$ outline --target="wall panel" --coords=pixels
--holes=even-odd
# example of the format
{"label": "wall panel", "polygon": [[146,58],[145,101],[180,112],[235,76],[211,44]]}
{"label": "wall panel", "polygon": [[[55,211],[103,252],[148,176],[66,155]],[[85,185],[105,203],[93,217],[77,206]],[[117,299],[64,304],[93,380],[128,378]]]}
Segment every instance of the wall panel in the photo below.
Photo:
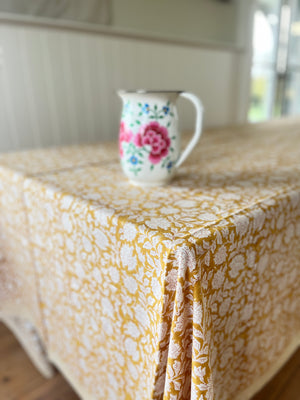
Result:
{"label": "wall panel", "polygon": [[[237,81],[236,66],[244,54],[228,49],[193,47],[124,38],[95,33],[86,33],[67,30],[17,24],[1,23],[0,31],[0,151],[41,146],[58,145],[83,142],[117,139],[121,104],[115,92],[118,88],[182,89],[191,90],[202,98],[205,108],[205,126],[224,125],[234,123],[237,118],[235,102]],[[184,102],[180,102],[181,128],[189,130],[193,128],[193,108]]]}

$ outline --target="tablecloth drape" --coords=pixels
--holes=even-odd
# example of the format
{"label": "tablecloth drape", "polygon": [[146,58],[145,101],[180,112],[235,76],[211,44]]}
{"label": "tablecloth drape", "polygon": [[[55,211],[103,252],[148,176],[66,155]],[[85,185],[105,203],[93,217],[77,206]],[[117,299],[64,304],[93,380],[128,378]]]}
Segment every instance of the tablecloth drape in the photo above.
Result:
{"label": "tablecloth drape", "polygon": [[25,334],[24,344],[36,363],[45,374],[50,374],[49,360],[59,367],[84,399],[164,399],[221,400],[248,399],[273,375],[300,343],[300,119],[287,119],[262,124],[206,132],[198,147],[170,184],[166,187],[145,189],[130,185],[121,173],[115,144],[32,151],[2,155],[0,159],[0,228],[1,232],[0,313],[3,319]]}

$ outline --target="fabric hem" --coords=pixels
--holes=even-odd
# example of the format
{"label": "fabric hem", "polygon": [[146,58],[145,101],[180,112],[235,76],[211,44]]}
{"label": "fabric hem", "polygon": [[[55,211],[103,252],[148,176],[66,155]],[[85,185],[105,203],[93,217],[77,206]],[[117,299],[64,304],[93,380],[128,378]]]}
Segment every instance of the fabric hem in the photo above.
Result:
{"label": "fabric hem", "polygon": [[300,334],[294,338],[281,356],[274,362],[269,370],[262,376],[261,376],[245,390],[241,393],[233,398],[233,400],[249,400],[267,384],[279,371],[293,354],[297,350],[300,345]]}
{"label": "fabric hem", "polygon": [[48,355],[50,360],[64,377],[80,398],[82,400],[96,400],[93,396],[84,389],[82,385],[78,384],[78,382],[76,382],[75,378],[73,378],[71,373],[69,373],[69,369],[67,365],[57,356],[52,353]]}

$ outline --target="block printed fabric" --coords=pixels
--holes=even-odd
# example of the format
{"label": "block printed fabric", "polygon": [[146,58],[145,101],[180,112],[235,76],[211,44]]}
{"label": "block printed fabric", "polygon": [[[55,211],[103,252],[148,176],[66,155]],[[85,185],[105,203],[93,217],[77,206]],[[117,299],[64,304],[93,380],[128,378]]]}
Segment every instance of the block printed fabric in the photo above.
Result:
{"label": "block printed fabric", "polygon": [[[282,365],[300,342],[300,119],[285,119],[258,125],[206,132],[190,158],[179,170],[174,180],[166,187],[145,189],[130,185],[123,176],[119,165],[117,144],[106,144],[21,152],[0,156],[0,223],[1,245],[0,283],[0,316],[4,319],[22,318],[33,327],[42,344],[35,350],[41,355],[43,347],[50,361],[59,367],[83,399],[156,399],[229,400],[250,398]],[[47,361],[45,357],[37,366],[47,371]]]}

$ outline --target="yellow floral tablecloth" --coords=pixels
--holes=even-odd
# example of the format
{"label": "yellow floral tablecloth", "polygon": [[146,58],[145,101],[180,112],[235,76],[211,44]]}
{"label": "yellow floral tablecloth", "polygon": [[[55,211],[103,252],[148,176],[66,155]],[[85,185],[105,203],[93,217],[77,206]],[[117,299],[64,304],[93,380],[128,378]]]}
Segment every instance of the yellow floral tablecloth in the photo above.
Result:
{"label": "yellow floral tablecloth", "polygon": [[299,345],[300,334],[300,119],[287,119],[261,124],[206,132],[198,147],[170,185],[160,188],[145,189],[129,185],[120,170],[116,144],[105,144],[23,152],[0,156],[0,223],[1,245],[0,283],[0,316],[16,333],[36,364],[45,375],[51,375],[50,359],[63,372],[83,399],[164,399],[221,400],[248,399],[273,375]]}

